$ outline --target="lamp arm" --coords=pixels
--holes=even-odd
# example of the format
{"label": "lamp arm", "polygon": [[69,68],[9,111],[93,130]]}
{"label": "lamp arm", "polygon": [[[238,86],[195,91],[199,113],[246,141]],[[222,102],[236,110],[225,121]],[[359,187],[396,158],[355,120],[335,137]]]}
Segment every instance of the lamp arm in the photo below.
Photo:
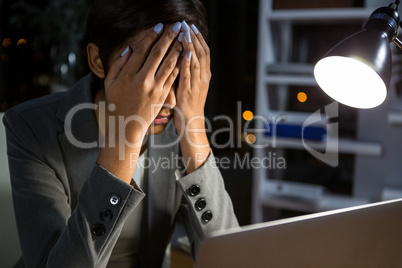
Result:
{"label": "lamp arm", "polygon": [[392,8],[397,11],[398,11],[398,7],[400,3],[400,2],[401,1],[397,0],[395,2],[390,4],[388,7]]}
{"label": "lamp arm", "polygon": [[[393,37],[392,42],[400,49],[402,49],[402,41],[398,39],[397,34],[398,36],[398,31],[396,31],[395,34],[394,39]],[[396,0],[395,2],[390,4],[389,7],[394,9],[395,11],[399,13],[398,9],[399,3],[400,5],[400,0]],[[401,24],[401,20],[399,20],[398,25],[397,27],[399,28]]]}
{"label": "lamp arm", "polygon": [[400,49],[402,49],[402,41],[400,40],[396,37],[392,40],[395,45]]}

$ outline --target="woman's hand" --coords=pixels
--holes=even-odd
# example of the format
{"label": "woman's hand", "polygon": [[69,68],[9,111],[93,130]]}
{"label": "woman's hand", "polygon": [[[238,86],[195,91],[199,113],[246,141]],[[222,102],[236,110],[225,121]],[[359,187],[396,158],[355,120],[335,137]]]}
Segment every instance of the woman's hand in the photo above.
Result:
{"label": "woman's hand", "polygon": [[210,81],[211,77],[210,64],[210,52],[209,48],[201,34],[192,24],[192,27],[198,34],[191,30],[185,33],[183,31],[183,45],[185,54],[181,64],[179,85],[176,90],[176,108],[174,120],[174,123],[179,133],[186,130],[182,128],[187,124],[195,125],[196,124],[203,128],[205,127],[204,114],[204,109]]}
{"label": "woman's hand", "polygon": [[[174,119],[174,123],[179,135],[183,135],[180,141],[182,152],[186,165],[186,170],[188,174],[200,167],[208,157],[210,153],[210,149],[205,129],[204,109],[210,81],[211,77],[210,64],[210,50],[204,39],[193,24],[190,31],[186,31],[182,39],[185,54],[181,64],[179,84],[176,90],[176,105]],[[183,30],[189,29],[188,25],[182,23]]]}
{"label": "woman's hand", "polygon": [[[105,80],[105,93],[108,104],[114,104],[116,109],[110,113],[111,115],[120,117],[125,120],[133,122],[118,127],[126,129],[126,133],[128,140],[142,138],[157,115],[163,104],[179,72],[179,68],[177,64],[183,48],[181,44],[177,40],[178,33],[175,32],[172,27],[167,27],[162,34],[158,33],[152,29],[147,31],[142,35],[142,39],[136,44],[124,55],[116,59],[112,64],[109,72]],[[131,138],[135,133],[140,133],[140,137],[136,136]]]}
{"label": "woman's hand", "polygon": [[[182,45],[177,39],[180,24],[176,24],[176,28],[168,27],[161,33],[151,29],[141,34],[133,41],[134,45],[130,47],[126,54],[120,52],[112,63],[104,83],[106,101],[109,105],[109,117],[115,118],[115,127],[107,126],[104,141],[97,159],[97,163],[127,183],[132,183],[132,177],[141,148],[144,137],[149,127],[157,115],[165,100],[179,72],[178,61],[183,50]],[[110,109],[112,104],[115,109]]]}

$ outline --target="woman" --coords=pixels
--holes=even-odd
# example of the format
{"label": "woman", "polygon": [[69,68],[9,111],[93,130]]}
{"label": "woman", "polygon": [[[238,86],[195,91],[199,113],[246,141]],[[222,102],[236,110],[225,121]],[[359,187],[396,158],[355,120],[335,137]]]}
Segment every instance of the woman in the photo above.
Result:
{"label": "woman", "polygon": [[17,106],[7,111],[4,118],[7,134],[8,152],[14,204],[24,264],[29,267],[160,267],[176,221],[179,217],[185,226],[194,256],[202,239],[212,231],[238,226],[231,201],[225,190],[220,172],[213,163],[213,156],[206,135],[204,117],[204,107],[211,75],[209,49],[203,37],[207,32],[203,7],[198,0],[95,0],[88,17],[88,30],[91,40],[87,47],[89,65],[93,73],[81,79],[69,92],[49,95]]}

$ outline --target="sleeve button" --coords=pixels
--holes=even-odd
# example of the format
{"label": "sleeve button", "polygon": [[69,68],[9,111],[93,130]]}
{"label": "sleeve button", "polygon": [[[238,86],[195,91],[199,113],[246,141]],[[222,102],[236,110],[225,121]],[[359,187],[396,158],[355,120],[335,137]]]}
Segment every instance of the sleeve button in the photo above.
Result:
{"label": "sleeve button", "polygon": [[101,236],[105,234],[106,230],[105,226],[102,224],[96,224],[92,226],[91,229],[92,234],[96,236]]}
{"label": "sleeve button", "polygon": [[104,209],[106,210],[102,210],[100,214],[100,219],[103,221],[107,222],[111,221],[113,217],[113,212],[108,209]]}
{"label": "sleeve button", "polygon": [[198,185],[192,185],[188,190],[189,195],[193,197],[198,195],[200,192],[200,186]]}
{"label": "sleeve button", "polygon": [[207,223],[212,219],[213,215],[211,211],[209,210],[205,212],[204,212],[201,217],[202,221],[205,223]]}
{"label": "sleeve button", "polygon": [[196,210],[199,211],[203,210],[206,206],[206,202],[204,198],[201,198],[197,200],[194,205]]}
{"label": "sleeve button", "polygon": [[120,202],[120,197],[118,195],[114,194],[110,196],[109,201],[110,205],[115,206],[117,206]]}

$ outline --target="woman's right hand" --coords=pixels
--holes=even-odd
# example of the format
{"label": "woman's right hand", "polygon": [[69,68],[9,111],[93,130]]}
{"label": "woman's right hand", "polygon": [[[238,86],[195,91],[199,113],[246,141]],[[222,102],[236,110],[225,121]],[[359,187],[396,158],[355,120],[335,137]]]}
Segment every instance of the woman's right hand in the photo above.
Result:
{"label": "woman's right hand", "polygon": [[174,24],[168,27],[159,33],[152,29],[145,31],[134,40],[132,45],[127,53],[122,56],[118,55],[116,59],[112,62],[104,83],[105,87],[105,93],[107,104],[115,104],[115,110],[108,113],[112,116],[115,116],[116,123],[126,120],[124,124],[119,126],[119,131],[125,130],[125,136],[129,142],[141,140],[163,105],[170,90],[175,80],[179,73],[179,60],[183,49],[182,45],[177,39],[181,23],[177,23],[174,31]]}
{"label": "woman's right hand", "polygon": [[[103,145],[98,156],[97,163],[104,168],[127,183],[132,183],[132,177],[145,135],[149,127],[154,120],[164,103],[179,72],[179,60],[183,49],[181,44],[177,39],[179,29],[176,28],[177,33],[169,26],[163,32],[157,33],[152,29],[145,31],[134,39],[128,51],[123,57],[118,52],[110,66],[109,71],[104,81],[106,102],[109,106],[109,117],[115,117],[115,129],[109,125],[106,129]],[[115,109],[110,109],[113,104]]]}

